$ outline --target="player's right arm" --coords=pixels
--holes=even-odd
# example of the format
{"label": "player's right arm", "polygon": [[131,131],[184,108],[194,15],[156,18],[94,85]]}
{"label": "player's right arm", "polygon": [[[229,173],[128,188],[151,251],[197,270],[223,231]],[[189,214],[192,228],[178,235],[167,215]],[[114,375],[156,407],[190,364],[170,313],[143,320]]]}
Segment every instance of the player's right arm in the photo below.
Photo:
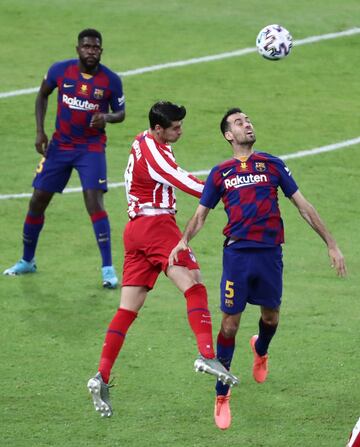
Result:
{"label": "player's right arm", "polygon": [[53,92],[54,88],[50,86],[44,78],[40,87],[38,94],[36,98],[35,107],[36,129],[36,135],[35,146],[37,151],[45,157],[48,145],[48,138],[45,132],[44,125],[48,102],[48,96]]}
{"label": "player's right arm", "polygon": [[186,193],[194,196],[200,199],[204,186],[204,182],[180,167],[173,158],[172,160],[169,155],[164,152],[160,152],[156,146],[153,140],[149,138],[145,138],[145,142],[142,143],[142,152],[146,161],[149,174],[153,180],[181,190]]}
{"label": "player's right arm", "polygon": [[184,231],[182,238],[170,254],[169,259],[169,265],[173,265],[173,262],[178,260],[177,256],[180,251],[188,248],[188,243],[202,228],[211,209],[215,208],[221,197],[221,177],[218,172],[218,168],[214,167],[211,171],[206,181],[200,201],[200,203],[195,213],[188,223]]}
{"label": "player's right arm", "polygon": [[200,204],[197,209],[193,216],[187,224],[183,234],[182,238],[177,245],[171,252],[169,256],[169,266],[173,265],[174,261],[178,261],[178,254],[180,251],[188,249],[188,245],[190,241],[202,228],[209,213],[210,209]]}

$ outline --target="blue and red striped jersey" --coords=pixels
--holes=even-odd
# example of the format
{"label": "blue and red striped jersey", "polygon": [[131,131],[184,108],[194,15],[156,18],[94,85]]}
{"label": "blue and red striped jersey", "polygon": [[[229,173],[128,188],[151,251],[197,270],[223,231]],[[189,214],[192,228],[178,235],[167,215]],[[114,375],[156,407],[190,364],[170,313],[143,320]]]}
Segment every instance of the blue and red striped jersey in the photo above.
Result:
{"label": "blue and red striped jersey", "polygon": [[278,187],[281,188],[286,197],[290,198],[298,189],[297,185],[292,176],[290,171],[280,158],[261,152],[253,152],[245,162],[234,158],[223,162],[212,169],[207,179],[200,202],[203,206],[214,209],[221,198],[229,221],[222,232],[225,236],[240,241],[236,243],[241,246],[252,247],[261,245],[270,247],[282,244],[284,240],[284,228],[278,203]]}
{"label": "blue and red striped jersey", "polygon": [[113,113],[125,109],[125,102],[121,80],[118,75],[100,63],[96,75],[91,75],[80,72],[77,59],[63,61],[58,62],[51,66],[45,78],[48,85],[53,89],[58,88],[58,101],[56,123],[56,129],[52,137],[53,141],[57,143],[60,148],[66,150],[80,149],[97,152],[105,151],[106,139],[105,130],[89,127],[92,115],[96,113],[108,113],[110,107]]}

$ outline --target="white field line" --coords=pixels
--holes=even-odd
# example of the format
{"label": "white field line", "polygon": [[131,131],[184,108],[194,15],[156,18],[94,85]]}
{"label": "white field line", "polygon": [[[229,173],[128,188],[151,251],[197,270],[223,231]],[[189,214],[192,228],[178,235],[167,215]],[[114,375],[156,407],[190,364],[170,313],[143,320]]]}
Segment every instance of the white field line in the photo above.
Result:
{"label": "white field line", "polygon": [[[292,153],[279,156],[281,159],[286,160],[290,159],[301,158],[312,155],[316,155],[321,153],[328,152],[344,148],[347,148],[360,143],[360,137],[352,139],[308,150],[304,150]],[[8,194],[0,195],[0,200],[5,200],[21,198],[30,198],[33,193],[21,193],[17,194]],[[62,193],[70,193],[79,192],[83,191],[81,187],[74,187],[72,188],[66,188]],[[117,183],[109,183],[108,186],[109,189],[117,188],[125,186],[125,182],[119,182]],[[199,176],[208,175],[211,170],[201,170],[192,172],[193,175]]]}
{"label": "white field line", "polygon": [[[123,77],[132,76],[161,70],[171,68],[181,67],[189,65],[203,63],[235,57],[239,57],[251,53],[256,52],[255,46],[243,49],[212,55],[178,61],[161,64],[139,68],[117,73]],[[360,28],[355,27],[344,31],[314,36],[294,41],[294,46],[298,46],[336,38],[354,35],[360,33]],[[39,90],[39,86],[38,87],[30,88],[0,93],[0,99],[16,96],[18,96],[35,93]]]}

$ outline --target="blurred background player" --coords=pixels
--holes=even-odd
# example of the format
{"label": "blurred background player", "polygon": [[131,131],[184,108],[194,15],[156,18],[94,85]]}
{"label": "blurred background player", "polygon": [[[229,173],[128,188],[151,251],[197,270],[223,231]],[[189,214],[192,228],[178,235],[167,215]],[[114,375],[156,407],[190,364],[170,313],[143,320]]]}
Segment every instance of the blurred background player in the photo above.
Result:
{"label": "blurred background player", "polygon": [[[239,327],[241,315],[247,303],[258,305],[261,310],[258,335],[251,336],[250,343],[254,355],[253,368],[253,377],[260,384],[266,380],[268,372],[268,348],[278,326],[282,291],[282,273],[283,269],[281,245],[284,241],[284,231],[278,203],[278,187],[289,198],[309,225],[317,232],[327,245],[329,257],[339,276],[345,276],[346,270],[343,255],[315,209],[304,197],[298,188],[290,172],[281,159],[266,153],[253,151],[253,146],[256,140],[253,126],[249,118],[239,108],[232,108],[224,116],[220,125],[224,138],[231,144],[233,151],[233,158],[218,165],[212,169],[206,182],[199,206],[187,226],[181,240],[173,250],[169,259],[170,265],[178,259],[178,254],[187,248],[189,242],[202,227],[209,212],[222,199],[228,218],[228,222],[224,229],[223,271],[221,282],[221,302],[222,318],[221,327],[217,340],[217,357],[229,370],[235,347],[235,337]],[[216,425],[223,430],[231,425],[231,415],[229,403],[230,391],[228,386],[217,383],[214,416]]]}
{"label": "blurred background player", "polygon": [[108,384],[111,370],[123,344],[127,332],[144,303],[148,293],[154,286],[162,270],[184,295],[186,300],[188,320],[196,339],[200,356],[195,362],[195,368],[216,376],[225,383],[236,385],[238,380],[227,371],[215,357],[213,346],[211,316],[208,308],[207,291],[201,280],[199,266],[189,246],[179,253],[178,260],[173,266],[169,267],[168,260],[171,249],[181,240],[181,233],[175,221],[176,205],[175,188],[199,198],[203,189],[203,182],[182,169],[177,165],[170,143],[174,143],[182,136],[182,122],[186,113],[185,107],[168,102],[158,102],[152,106],[149,113],[150,129],[143,132],[136,137],[131,149],[125,176],[129,221],[125,228],[123,237],[125,252],[120,306],[109,325],[101,355],[98,373],[88,381],[88,388],[92,396],[95,408],[103,416],[112,416]]}
{"label": "blurred background player", "polygon": [[[118,281],[112,262],[110,226],[108,216],[104,208],[103,194],[107,191],[107,174],[105,152],[106,140],[105,127],[107,123],[121,123],[125,117],[125,103],[121,81],[118,75],[100,63],[102,51],[102,35],[94,29],[86,29],[79,33],[77,50],[78,58],[55,63],[50,68],[40,87],[35,106],[37,132],[35,145],[36,149],[43,157],[37,168],[33,184],[34,189],[25,220],[23,231],[23,258],[10,268],[4,271],[4,275],[17,275],[35,272],[37,268],[34,257],[39,235],[43,227],[45,218],[44,213],[55,192],[61,193],[68,182],[73,168],[77,170],[81,181],[86,208],[91,219],[102,260],[102,279],[104,287],[113,288],[117,286]],[[58,88],[58,103],[56,121],[56,129],[49,144],[44,127],[48,98],[55,88]]]}

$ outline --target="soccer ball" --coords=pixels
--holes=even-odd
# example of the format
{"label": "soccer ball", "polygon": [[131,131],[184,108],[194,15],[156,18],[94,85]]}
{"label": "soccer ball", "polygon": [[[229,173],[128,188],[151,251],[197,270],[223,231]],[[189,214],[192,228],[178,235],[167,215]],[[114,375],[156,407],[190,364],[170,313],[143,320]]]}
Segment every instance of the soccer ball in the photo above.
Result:
{"label": "soccer ball", "polygon": [[267,59],[272,60],[277,60],[281,59],[285,57],[290,53],[292,46],[292,37],[288,30],[281,26],[276,24],[265,26],[261,31],[260,31],[256,39],[256,43],[257,49],[260,55]]}

